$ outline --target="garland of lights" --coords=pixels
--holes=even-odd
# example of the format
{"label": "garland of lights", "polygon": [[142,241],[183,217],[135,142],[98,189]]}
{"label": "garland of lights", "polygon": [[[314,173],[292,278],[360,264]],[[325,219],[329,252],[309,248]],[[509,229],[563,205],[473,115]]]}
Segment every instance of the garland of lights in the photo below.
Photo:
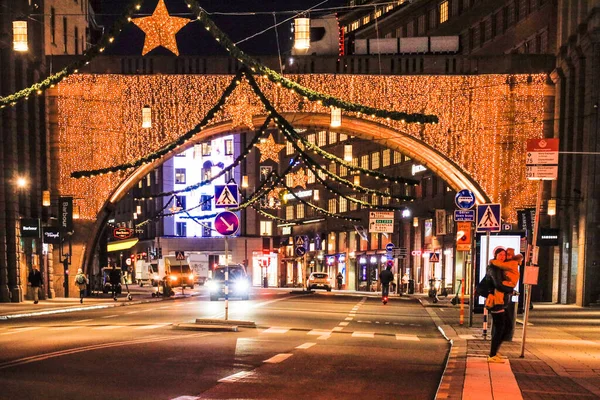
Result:
{"label": "garland of lights", "polygon": [[338,165],[342,165],[350,170],[359,171],[364,174],[375,177],[377,179],[382,179],[386,181],[390,181],[395,183],[417,185],[418,181],[401,177],[393,177],[380,172],[353,165],[340,158],[333,154],[328,152],[313,144],[297,133],[293,127],[283,116],[278,113],[269,100],[260,89],[256,81],[252,75],[245,71],[244,73],[247,80],[256,95],[258,96],[270,115],[274,116],[275,120],[281,123],[281,128],[284,134],[293,142],[300,140],[304,146],[312,150],[328,160],[336,162]]}
{"label": "garland of lights", "polygon": [[148,155],[131,162],[118,165],[111,167],[85,171],[75,171],[71,173],[71,177],[75,178],[88,177],[121,171],[137,167],[160,158],[173,150],[177,147],[183,144],[197,134],[213,119],[215,115],[223,106],[228,98],[239,83],[243,76],[242,71],[238,72],[223,93],[213,108],[211,108],[201,122],[174,141],[165,145],[158,150]]}
{"label": "garland of lights", "polygon": [[342,216],[328,211],[320,207],[301,198],[290,188],[286,184],[282,185],[291,193],[294,198],[305,205],[314,209],[318,211],[327,216],[345,220],[353,222],[358,222],[362,220],[360,218],[348,217]]}
{"label": "garland of lights", "polygon": [[261,136],[265,133],[271,120],[271,116],[267,118],[250,143],[241,153],[234,162],[222,170],[217,174],[208,180],[200,182],[196,184],[185,187],[186,188],[166,192],[162,192],[143,197],[137,197],[133,200],[144,200],[148,199],[150,200],[156,197],[162,197],[180,193],[189,192],[210,184],[211,183],[235,168],[248,156],[251,151],[260,140]]}
{"label": "garland of lights", "polygon": [[45,79],[10,95],[0,98],[0,108],[4,108],[8,105],[14,106],[16,102],[23,99],[27,100],[31,94],[43,95],[43,91],[53,87],[71,74],[77,73],[79,69],[88,64],[96,57],[105,50],[105,48],[114,42],[114,38],[119,34],[124,26],[131,21],[131,17],[136,9],[137,11],[142,7],[138,4],[138,0],[132,0],[126,7],[124,14],[118,18],[109,30],[100,38],[99,42],[84,52],[80,59],[70,64],[58,72],[49,76]]}
{"label": "garland of lights", "polygon": [[275,220],[281,222],[287,222],[287,220],[276,216],[266,212],[263,210],[257,207],[255,206],[257,205],[252,205],[252,206],[255,210],[255,211],[264,216],[273,220]]}
{"label": "garland of lights", "polygon": [[438,123],[438,116],[415,113],[409,114],[404,112],[390,111],[375,108],[355,103],[344,101],[338,98],[311,90],[299,84],[284,77],[273,70],[268,68],[251,57],[238,48],[224,32],[220,30],[196,0],[186,0],[188,7],[192,9],[198,19],[218,42],[234,57],[247,67],[251,69],[252,72],[261,74],[272,82],[291,90],[307,99],[311,101],[316,101],[326,106],[340,108],[346,111],[359,113],[392,120],[403,121],[407,123]]}

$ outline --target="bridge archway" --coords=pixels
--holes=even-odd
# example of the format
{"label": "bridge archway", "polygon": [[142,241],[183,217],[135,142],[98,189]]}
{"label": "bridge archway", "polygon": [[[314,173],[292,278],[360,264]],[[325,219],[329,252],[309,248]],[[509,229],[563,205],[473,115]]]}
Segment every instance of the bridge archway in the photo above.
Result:
{"label": "bridge archway", "polygon": [[[341,127],[334,129],[339,132],[378,142],[385,147],[401,152],[433,172],[448,183],[451,188],[457,191],[463,189],[470,189],[475,195],[478,203],[490,202],[490,198],[477,182],[470,175],[454,162],[442,153],[418,138],[374,121],[370,121],[358,118],[344,117]],[[93,230],[86,245],[86,252],[83,263],[88,270],[103,229],[116,205],[141,179],[176,154],[184,151],[203,141],[215,136],[232,132],[230,121],[226,121],[209,127],[204,130],[160,159],[139,167],[117,185],[98,213]],[[283,117],[291,123],[296,128],[307,128],[330,129],[330,115],[321,113],[282,113]],[[260,127],[265,121],[265,116],[253,118],[253,124]],[[233,132],[244,134],[242,129]]]}

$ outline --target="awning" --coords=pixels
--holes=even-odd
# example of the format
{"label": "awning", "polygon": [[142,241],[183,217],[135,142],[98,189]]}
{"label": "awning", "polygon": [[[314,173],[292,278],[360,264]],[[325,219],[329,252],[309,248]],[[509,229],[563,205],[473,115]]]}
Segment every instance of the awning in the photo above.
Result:
{"label": "awning", "polygon": [[129,249],[134,246],[139,242],[139,238],[133,238],[131,239],[123,240],[119,241],[111,242],[107,244],[107,252],[112,252]]}

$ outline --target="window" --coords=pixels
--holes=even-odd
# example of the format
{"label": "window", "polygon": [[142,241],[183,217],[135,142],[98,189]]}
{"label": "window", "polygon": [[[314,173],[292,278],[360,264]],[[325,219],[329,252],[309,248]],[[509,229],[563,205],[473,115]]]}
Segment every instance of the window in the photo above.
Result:
{"label": "window", "polygon": [[335,162],[331,162],[328,169],[330,173],[335,174],[337,174],[336,164]]}
{"label": "window", "polygon": [[327,177],[326,173],[319,169],[317,172],[318,176],[321,180],[326,180],[327,178]]}
{"label": "window", "polygon": [[326,146],[327,144],[327,142],[326,131],[321,131],[319,132],[318,133],[318,141],[317,145],[320,147]]}
{"label": "window", "polygon": [[287,220],[291,220],[294,219],[294,206],[287,206],[286,209],[286,218]]}
{"label": "window", "polygon": [[51,37],[51,41],[54,45],[56,41],[56,15],[55,8],[51,6],[50,19]]}
{"label": "window", "polygon": [[202,237],[211,237],[212,235],[212,223],[210,222],[204,222],[202,226]]}
{"label": "window", "polygon": [[361,156],[361,161],[360,166],[365,169],[369,169],[369,157],[368,155],[365,155]]}
{"label": "window", "polygon": [[260,221],[260,235],[263,236],[271,236],[272,234],[272,221]]}
{"label": "window", "polygon": [[345,141],[347,140],[348,136],[346,134],[340,133],[339,136],[339,140],[340,142]]}
{"label": "window", "polygon": [[443,1],[439,6],[439,23],[441,24],[449,20],[449,5],[448,1]]}
{"label": "window", "polygon": [[506,32],[508,28],[509,24],[509,20],[508,15],[509,17],[509,11],[508,6],[507,6],[503,8],[502,13],[502,20],[503,32]]}
{"label": "window", "polygon": [[481,45],[482,47],[486,40],[486,23],[485,21],[481,21],[479,25],[479,37],[480,47]]}
{"label": "window", "polygon": [[436,17],[436,11],[435,9],[431,9],[428,13],[428,17],[426,29],[428,30],[435,29],[436,27],[437,20]]}
{"label": "window", "polygon": [[358,207],[358,203],[354,202],[355,201],[350,201],[350,211],[356,211]]}
{"label": "window", "polygon": [[286,186],[290,187],[291,189],[292,187],[293,178],[292,175],[289,175],[289,174],[285,176],[286,182]]}
{"label": "window", "polygon": [[294,153],[294,148],[292,142],[288,141],[286,141],[286,155],[290,155]]}
{"label": "window", "polygon": [[68,46],[67,48],[68,42],[68,31],[67,18],[65,17],[63,17],[63,33],[64,49],[64,53],[67,53],[68,51]]}
{"label": "window", "polygon": [[389,166],[390,164],[390,155],[391,151],[390,149],[386,149],[384,150],[383,151],[382,166],[385,167]]}
{"label": "window", "polygon": [[233,139],[226,139],[225,142],[225,155],[233,155],[234,151],[233,146]]}
{"label": "window", "polygon": [[372,194],[370,203],[374,205],[379,205],[379,196],[376,194]]}
{"label": "window", "polygon": [[390,203],[390,197],[385,196],[381,198],[381,204],[384,205],[389,205]]}
{"label": "window", "polygon": [[204,142],[206,143],[202,143],[202,156],[210,156],[211,154],[211,144],[208,142]]}
{"label": "window", "polygon": [[308,142],[312,144],[316,144],[316,135],[314,134],[309,134],[307,138]]}
{"label": "window", "polygon": [[418,36],[423,35],[425,34],[426,28],[426,16],[424,15],[422,15],[418,17],[418,29],[417,34]]}
{"label": "window", "polygon": [[331,213],[337,213],[337,206],[336,208],[337,203],[335,199],[329,199],[328,204],[328,211]]}
{"label": "window", "polygon": [[407,37],[411,37],[415,36],[414,33],[414,21],[410,21],[407,25],[406,31],[406,35]]}
{"label": "window", "polygon": [[348,201],[346,198],[342,197],[340,197],[339,200],[339,213],[344,213],[348,211]]}
{"label": "window", "polygon": [[520,13],[521,1],[519,0],[514,0],[514,19],[515,23],[519,22],[520,20]]}
{"label": "window", "polygon": [[496,37],[497,33],[497,21],[499,17],[500,14],[498,13],[496,14],[494,14],[491,18],[491,37],[492,39]]}
{"label": "window", "polygon": [[177,222],[176,225],[176,235],[180,237],[185,237],[187,233],[186,224],[188,223],[184,222]]}
{"label": "window", "polygon": [[369,23],[371,19],[371,15],[367,15],[363,17],[363,25],[365,25]]}
{"label": "window", "polygon": [[212,196],[208,195],[201,195],[200,201],[201,207],[201,211],[210,211],[212,208]]}
{"label": "window", "polygon": [[348,172],[348,168],[346,166],[342,165],[340,165],[340,167],[339,176],[343,177],[347,176]]}
{"label": "window", "polygon": [[308,179],[307,183],[315,183],[316,179],[315,175],[312,170],[308,169],[307,172]]}
{"label": "window", "polygon": [[176,168],[175,171],[175,183],[178,184],[185,184],[186,182],[186,169],[184,168]]}
{"label": "window", "polygon": [[74,34],[74,40],[75,54],[78,55],[79,53],[79,32],[77,27],[75,27]]}
{"label": "window", "polygon": [[152,175],[148,174],[146,176],[146,184],[149,188],[151,185],[151,176]]}
{"label": "window", "polygon": [[329,133],[329,144],[333,144],[337,142],[337,132],[331,131]]}
{"label": "window", "polygon": [[183,210],[187,209],[187,204],[186,206],[187,201],[186,200],[186,196],[176,196],[176,201],[178,206],[182,208]]}
{"label": "window", "polygon": [[396,164],[401,163],[402,159],[402,156],[400,152],[394,151],[393,158],[393,163]]}
{"label": "window", "polygon": [[[354,167],[358,167],[358,157],[354,157],[352,162],[352,166]],[[359,174],[359,171],[355,169],[352,170],[352,175],[356,175]]]}
{"label": "window", "polygon": [[305,217],[305,208],[304,204],[297,204],[296,207],[296,217],[297,219],[301,219]]}
{"label": "window", "polygon": [[203,167],[201,171],[201,180],[203,181],[207,181],[211,179],[212,175],[212,163],[209,161],[208,161],[203,164]]}
{"label": "window", "polygon": [[378,152],[373,152],[371,156],[371,169],[374,170],[379,169],[380,167],[380,153]]}

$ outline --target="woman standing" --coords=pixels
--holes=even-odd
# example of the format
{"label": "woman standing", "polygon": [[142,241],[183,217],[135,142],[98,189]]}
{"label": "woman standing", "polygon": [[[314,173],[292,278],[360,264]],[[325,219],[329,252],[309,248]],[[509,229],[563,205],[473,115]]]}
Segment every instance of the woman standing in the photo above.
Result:
{"label": "woman standing", "polygon": [[[504,361],[497,353],[505,337],[506,332],[511,329],[510,322],[505,309],[506,304],[501,305],[495,304],[495,295],[493,289],[486,299],[486,305],[492,316],[494,327],[492,334],[490,353],[488,357],[488,362],[503,363]],[[506,260],[506,250],[502,248],[497,248],[494,252],[494,259],[490,261],[496,261],[498,263],[504,263]],[[497,275],[493,269],[498,268],[491,262],[486,273],[491,276]]]}

